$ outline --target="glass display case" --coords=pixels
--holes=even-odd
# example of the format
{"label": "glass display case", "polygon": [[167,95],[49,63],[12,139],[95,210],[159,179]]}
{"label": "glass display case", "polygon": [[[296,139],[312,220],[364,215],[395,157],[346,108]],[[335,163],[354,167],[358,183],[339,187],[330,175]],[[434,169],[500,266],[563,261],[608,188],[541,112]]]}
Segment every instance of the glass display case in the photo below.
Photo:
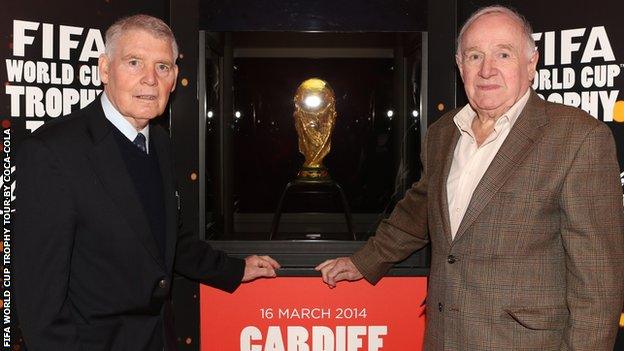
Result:
{"label": "glass display case", "polygon": [[[386,217],[410,185],[420,177],[420,142],[426,127],[423,111],[423,56],[426,52],[426,36],[420,32],[328,32],[258,31],[220,32],[201,31],[200,37],[199,98],[201,116],[206,116],[200,123],[200,188],[205,197],[200,200],[200,215],[204,214],[205,239],[214,240],[364,240],[373,234],[380,220]],[[294,96],[298,86],[308,78],[321,78],[334,90],[336,119],[331,136],[331,149],[323,160],[332,183],[291,186],[305,160],[299,149],[294,113]]]}

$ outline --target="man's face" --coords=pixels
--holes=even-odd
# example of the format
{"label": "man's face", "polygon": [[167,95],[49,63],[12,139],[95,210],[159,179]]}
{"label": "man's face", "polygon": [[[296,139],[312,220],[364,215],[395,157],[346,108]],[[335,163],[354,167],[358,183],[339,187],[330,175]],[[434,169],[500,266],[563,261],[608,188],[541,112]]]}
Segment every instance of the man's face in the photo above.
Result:
{"label": "man's face", "polygon": [[148,124],[149,120],[162,114],[166,106],[170,93],[174,90],[178,71],[173,56],[171,44],[168,40],[155,37],[149,32],[142,30],[129,30],[119,37],[110,58],[104,54],[99,58],[99,66],[101,79],[104,84],[107,96],[116,109],[138,129],[142,129]]}
{"label": "man's face", "polygon": [[519,23],[507,15],[499,13],[492,13],[481,16],[472,23],[464,33],[461,45],[461,51],[456,58],[467,96],[471,106],[480,114],[485,114],[492,117],[498,117],[508,110],[512,105],[522,97],[529,87],[534,76],[538,57],[537,52],[532,50],[529,58],[529,50],[526,38]]}

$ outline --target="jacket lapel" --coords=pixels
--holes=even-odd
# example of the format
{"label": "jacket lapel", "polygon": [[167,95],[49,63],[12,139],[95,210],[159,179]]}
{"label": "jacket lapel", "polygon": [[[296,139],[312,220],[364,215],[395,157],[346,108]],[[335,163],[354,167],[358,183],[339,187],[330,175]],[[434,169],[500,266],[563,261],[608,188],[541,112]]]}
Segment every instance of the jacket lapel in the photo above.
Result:
{"label": "jacket lapel", "polygon": [[112,131],[113,125],[106,119],[99,98],[86,113],[89,120],[88,127],[94,146],[89,155],[89,159],[97,177],[114,203],[118,208],[121,215],[157,263],[164,267],[164,263],[159,252],[145,213],[120,151]]}
{"label": "jacket lapel", "polygon": [[534,146],[534,142],[542,135],[542,127],[548,123],[544,110],[546,104],[532,91],[525,107],[519,116],[508,135],[475,189],[466,212],[455,236],[455,243],[474,222],[483,210],[508,179],[513,175],[515,171]]}
{"label": "jacket lapel", "polygon": [[438,143],[441,155],[443,155],[443,167],[441,173],[436,179],[438,190],[433,192],[440,195],[439,201],[436,201],[439,205],[438,213],[440,214],[444,235],[450,245],[452,241],[449,214],[447,190],[447,186],[446,185],[453,159],[454,151],[460,136],[458,131],[451,119],[451,124],[450,128],[445,128],[446,132],[441,135]]}
{"label": "jacket lapel", "polygon": [[160,126],[150,126],[150,136],[155,147],[162,177],[165,203],[166,223],[166,239],[165,260],[167,269],[172,267],[177,237],[177,207],[174,183],[174,179],[172,173],[172,161],[169,146],[169,138],[166,132]]}

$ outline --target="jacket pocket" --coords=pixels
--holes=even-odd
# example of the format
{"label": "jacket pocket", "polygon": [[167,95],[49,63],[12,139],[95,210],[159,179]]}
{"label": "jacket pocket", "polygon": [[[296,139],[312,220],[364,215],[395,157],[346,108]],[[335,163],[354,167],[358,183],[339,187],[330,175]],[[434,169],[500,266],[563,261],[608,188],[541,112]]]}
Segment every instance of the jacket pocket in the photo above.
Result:
{"label": "jacket pocket", "polygon": [[569,310],[565,307],[523,307],[515,308],[511,307],[504,310],[511,318],[524,327],[531,330],[563,330],[565,327],[569,317]]}

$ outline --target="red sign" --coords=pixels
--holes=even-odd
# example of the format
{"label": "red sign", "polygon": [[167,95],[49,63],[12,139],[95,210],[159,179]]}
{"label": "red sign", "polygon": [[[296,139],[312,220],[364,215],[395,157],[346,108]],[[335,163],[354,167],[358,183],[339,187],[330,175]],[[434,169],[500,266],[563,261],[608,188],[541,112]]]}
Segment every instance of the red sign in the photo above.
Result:
{"label": "red sign", "polygon": [[421,305],[426,295],[426,277],[385,277],[375,287],[363,280],[352,283],[340,283],[332,290],[317,277],[285,277],[268,280],[260,280],[240,286],[236,292],[231,294],[204,286],[200,287],[201,329],[201,351],[388,351],[421,350],[425,327],[424,309]]}

